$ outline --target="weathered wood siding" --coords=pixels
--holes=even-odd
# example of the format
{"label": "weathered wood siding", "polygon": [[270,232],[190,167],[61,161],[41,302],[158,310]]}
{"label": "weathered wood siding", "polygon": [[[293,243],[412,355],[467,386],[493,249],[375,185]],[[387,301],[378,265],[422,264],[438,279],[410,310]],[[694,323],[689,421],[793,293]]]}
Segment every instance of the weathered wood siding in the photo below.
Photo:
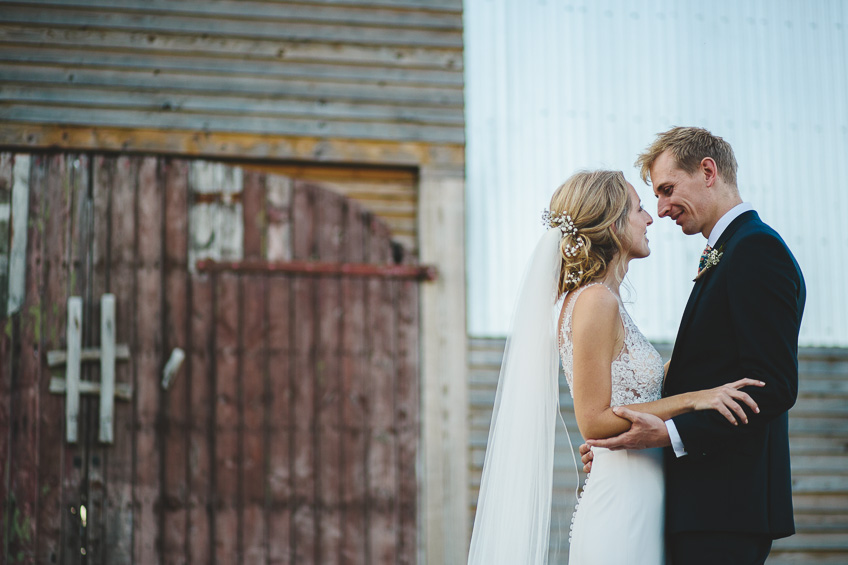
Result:
{"label": "weathered wood siding", "polygon": [[390,228],[393,240],[402,244],[409,251],[417,255],[418,246],[416,221],[418,202],[418,175],[416,170],[411,168],[368,168],[337,165],[331,166],[312,163],[282,164],[253,164],[242,166],[247,170],[262,171],[280,177],[320,183],[322,187],[331,189],[357,202],[377,216]]}
{"label": "weathered wood siding", "polygon": [[[796,529],[796,536],[776,541],[767,565],[834,565],[848,563],[848,351],[841,349],[802,349],[800,353],[800,389],[798,402],[790,412],[790,438]],[[476,339],[469,340],[469,394],[470,434],[469,447],[472,469],[469,488],[471,503],[468,521],[473,521],[496,387],[504,345],[504,339]],[[558,428],[554,480],[554,515],[563,517],[564,538],[559,557],[552,563],[567,563],[567,534],[575,501],[576,479],[571,458],[566,449],[568,444],[560,424]],[[573,413],[573,405],[564,377],[560,374],[560,399],[562,414],[571,435],[571,444],[575,449],[582,441]],[[670,353],[670,346],[658,343],[658,348],[666,359]],[[558,525],[552,521],[552,546],[558,535]],[[586,479],[580,469],[580,485]]]}
{"label": "weathered wood siding", "polygon": [[[1,563],[70,563],[119,564],[196,563],[414,563],[417,556],[419,495],[416,461],[420,454],[419,282],[407,279],[296,274],[229,267],[213,271],[190,267],[195,258],[240,259],[259,262],[294,260],[394,265],[400,259],[387,226],[353,201],[313,184],[215,163],[171,158],[76,154],[34,154],[30,160],[30,213],[25,301],[20,311],[4,320],[0,343],[0,503],[3,507]],[[48,351],[65,349],[68,296],[82,297],[82,347],[95,346],[101,342],[100,297],[108,291],[116,296],[116,342],[129,344],[130,359],[116,365],[116,383],[132,385],[131,401],[115,401],[113,444],[98,441],[98,398],[81,396],[77,443],[65,442],[65,396],[48,392],[52,370],[46,360]],[[175,347],[185,351],[185,361],[166,390],[161,385],[163,368]],[[0,158],[0,187],[9,187],[16,156]],[[83,381],[99,381],[98,363],[83,363]]]}
{"label": "weathered wood siding", "polygon": [[0,142],[15,145],[59,145],[168,152],[192,152],[304,158],[325,160],[462,163],[464,146],[462,0],[311,0],[306,2],[210,0],[28,0],[24,2],[0,1]]}

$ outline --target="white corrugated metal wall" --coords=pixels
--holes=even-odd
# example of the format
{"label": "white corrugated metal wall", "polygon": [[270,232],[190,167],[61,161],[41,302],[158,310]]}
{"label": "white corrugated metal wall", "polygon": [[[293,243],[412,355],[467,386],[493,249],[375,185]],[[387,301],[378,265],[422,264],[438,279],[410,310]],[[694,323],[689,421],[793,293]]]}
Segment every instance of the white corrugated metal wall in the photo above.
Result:
{"label": "white corrugated metal wall", "polygon": [[[538,217],[558,184],[577,169],[602,167],[621,169],[638,190],[648,210],[655,211],[655,199],[631,164],[658,133],[676,124],[707,127],[733,144],[740,166],[738,183],[741,193],[786,240],[798,258],[807,279],[808,297],[801,343],[810,346],[848,346],[848,307],[844,282],[848,276],[848,193],[841,184],[848,172],[848,2],[834,0],[681,1],[465,0],[469,325],[471,336],[505,335],[509,325],[512,305],[524,264],[542,230]],[[645,333],[654,341],[673,341],[704,239],[684,236],[670,220],[662,219],[649,228],[652,256],[631,265],[631,313]]]}

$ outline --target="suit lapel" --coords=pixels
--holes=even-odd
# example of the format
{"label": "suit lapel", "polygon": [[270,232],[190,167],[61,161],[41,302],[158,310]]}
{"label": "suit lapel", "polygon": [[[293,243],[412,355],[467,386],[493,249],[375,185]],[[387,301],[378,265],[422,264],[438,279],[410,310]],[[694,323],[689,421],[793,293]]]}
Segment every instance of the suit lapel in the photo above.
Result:
{"label": "suit lapel", "polygon": [[[689,326],[697,303],[700,297],[708,279],[713,274],[708,272],[697,279],[695,282],[682,316],[674,347],[675,350],[679,345],[683,343],[686,332]],[[722,249],[739,228],[747,222],[760,219],[755,211],[749,211],[741,214],[730,223],[716,242],[715,249]],[[672,361],[674,358],[674,349],[672,353]]]}

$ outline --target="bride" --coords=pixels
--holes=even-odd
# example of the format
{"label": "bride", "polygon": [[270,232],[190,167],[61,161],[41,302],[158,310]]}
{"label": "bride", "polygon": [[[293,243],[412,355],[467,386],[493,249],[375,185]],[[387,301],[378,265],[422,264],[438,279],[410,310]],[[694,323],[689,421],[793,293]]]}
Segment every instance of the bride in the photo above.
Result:
{"label": "bride", "polygon": [[[546,564],[548,559],[555,426],[558,410],[558,364],[560,359],[574,402],[576,420],[583,439],[612,437],[629,429],[631,422],[613,413],[619,405],[667,419],[692,410],[717,410],[735,425],[748,423],[741,402],[756,410],[755,402],[739,388],[764,385],[760,381],[744,379],[713,389],[660,398],[665,371],[660,355],[639,331],[625,309],[618,292],[630,260],[647,257],[650,252],[646,232],[653,219],[643,208],[635,190],[618,171],[596,171],[573,174],[553,195],[545,220],[549,228],[538,243],[526,272],[518,298],[498,384],[468,560],[468,564]],[[664,483],[661,450],[609,451],[595,447],[593,465],[573,517],[569,555],[569,565],[611,564],[663,565]]]}

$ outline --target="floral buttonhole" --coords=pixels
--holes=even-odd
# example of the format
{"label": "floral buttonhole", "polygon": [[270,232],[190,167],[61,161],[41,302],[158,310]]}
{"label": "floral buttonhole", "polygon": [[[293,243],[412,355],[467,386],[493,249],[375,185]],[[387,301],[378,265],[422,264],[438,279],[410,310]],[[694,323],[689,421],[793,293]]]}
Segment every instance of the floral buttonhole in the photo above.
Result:
{"label": "floral buttonhole", "polygon": [[720,261],[723,255],[723,244],[720,248],[711,250],[707,256],[704,267],[698,273],[693,282],[698,280],[701,276],[713,267],[717,265]]}

